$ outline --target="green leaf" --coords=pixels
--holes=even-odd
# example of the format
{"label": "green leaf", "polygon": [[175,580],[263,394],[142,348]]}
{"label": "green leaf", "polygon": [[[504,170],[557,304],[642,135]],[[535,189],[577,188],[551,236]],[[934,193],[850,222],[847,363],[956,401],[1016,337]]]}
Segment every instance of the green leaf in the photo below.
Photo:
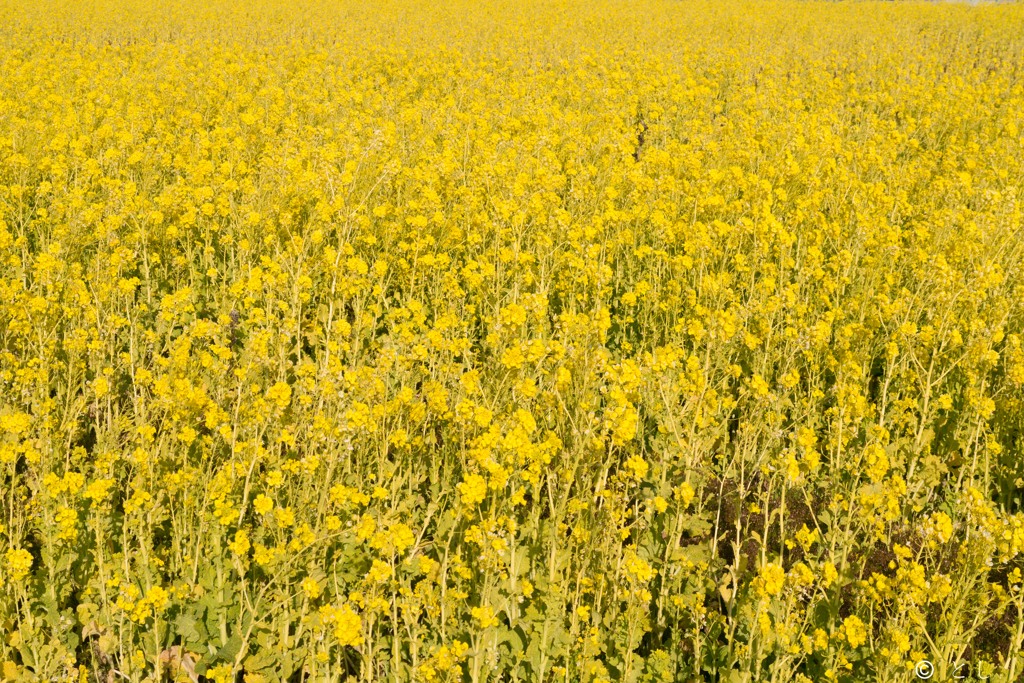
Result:
{"label": "green leaf", "polygon": [[213,591],[216,585],[216,568],[211,564],[206,564],[199,575],[199,584],[208,591]]}
{"label": "green leaf", "polygon": [[215,606],[205,605],[206,608],[203,612],[203,626],[208,635],[212,638],[214,635],[219,633],[219,622],[218,620]]}
{"label": "green leaf", "polygon": [[59,628],[59,615],[56,601],[50,596],[45,594],[33,605],[36,610],[42,608],[43,618],[52,628]]}
{"label": "green leaf", "polygon": [[276,642],[275,633],[269,630],[261,630],[256,637],[256,641],[261,648],[268,649],[272,648]]}
{"label": "green leaf", "polygon": [[516,548],[514,557],[515,569],[515,573],[516,577],[523,576],[529,568],[528,557],[529,547],[524,544]]}
{"label": "green leaf", "polygon": [[498,644],[508,644],[510,652],[514,655],[524,650],[524,638],[517,629],[509,629],[499,625],[498,632]]}
{"label": "green leaf", "polygon": [[540,650],[536,640],[531,640],[525,654],[526,656],[526,660],[530,665],[534,672],[540,671],[541,655]]}
{"label": "green leaf", "polygon": [[240,635],[236,633],[230,637],[227,643],[216,652],[212,661],[216,661],[233,662],[242,648],[242,639]]}
{"label": "green leaf", "polygon": [[176,628],[177,634],[183,637],[186,646],[201,644],[206,638],[201,634],[197,628],[197,620],[189,614],[180,614],[174,622]]}
{"label": "green leaf", "polygon": [[79,623],[84,626],[88,624],[98,614],[99,608],[98,604],[89,602],[85,602],[80,604],[76,607]]}
{"label": "green leaf", "polygon": [[823,602],[819,602],[816,606],[813,613],[812,624],[816,627],[826,629],[832,620],[832,610],[829,605]]}
{"label": "green leaf", "polygon": [[742,672],[738,670],[734,669],[729,672],[729,683],[745,683],[749,680],[750,676],[749,672]]}
{"label": "green leaf", "polygon": [[26,642],[20,642],[18,646],[18,651],[20,652],[22,659],[22,665],[29,668],[36,669],[38,665],[31,648]]}
{"label": "green leaf", "polygon": [[677,563],[687,559],[695,565],[708,561],[710,557],[710,547],[708,543],[698,543],[700,544],[690,545],[675,549],[670,556],[670,561]]}
{"label": "green leaf", "polygon": [[273,650],[262,648],[256,654],[248,656],[244,661],[244,665],[247,671],[254,672],[269,668],[275,667],[278,662],[278,657]]}
{"label": "green leaf", "polygon": [[[280,657],[280,664],[283,679],[288,680],[295,674],[302,665],[305,659],[308,655],[307,648],[292,648]],[[382,651],[387,649],[382,647]]]}
{"label": "green leaf", "polygon": [[696,515],[691,515],[688,519],[684,521],[681,527],[684,532],[687,532],[690,537],[694,538],[702,536],[712,529],[712,524]]}

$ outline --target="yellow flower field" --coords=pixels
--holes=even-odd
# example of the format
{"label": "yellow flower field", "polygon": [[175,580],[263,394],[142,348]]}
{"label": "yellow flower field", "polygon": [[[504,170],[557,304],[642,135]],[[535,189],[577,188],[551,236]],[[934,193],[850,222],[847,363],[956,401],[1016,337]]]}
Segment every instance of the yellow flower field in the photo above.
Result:
{"label": "yellow flower field", "polygon": [[608,682],[915,681],[928,661],[938,682],[961,676],[1010,683],[1024,674],[1024,5],[894,2],[612,1],[0,0],[0,681],[283,683],[398,681]]}

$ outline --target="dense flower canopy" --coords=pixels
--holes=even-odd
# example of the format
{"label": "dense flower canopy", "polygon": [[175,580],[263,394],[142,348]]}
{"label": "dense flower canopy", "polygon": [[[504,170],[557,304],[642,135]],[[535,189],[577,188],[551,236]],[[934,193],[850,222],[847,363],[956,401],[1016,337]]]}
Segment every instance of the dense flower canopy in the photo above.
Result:
{"label": "dense flower canopy", "polygon": [[1024,285],[1021,207],[1024,172],[1024,9],[1018,4],[694,1],[356,2],[241,0],[0,0],[0,678],[7,680],[160,680],[329,681],[909,681],[923,659],[946,681],[961,664],[1004,683],[1021,674],[1024,614]]}

